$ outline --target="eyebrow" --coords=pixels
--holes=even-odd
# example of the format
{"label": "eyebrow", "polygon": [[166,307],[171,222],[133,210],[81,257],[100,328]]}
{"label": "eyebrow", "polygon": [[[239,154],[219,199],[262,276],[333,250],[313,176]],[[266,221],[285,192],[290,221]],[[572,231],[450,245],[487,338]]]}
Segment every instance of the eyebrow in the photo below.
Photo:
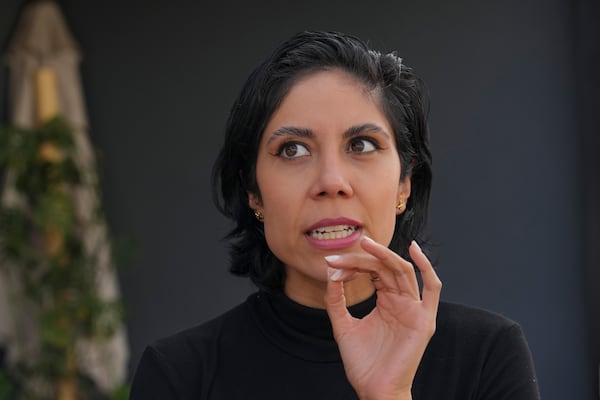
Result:
{"label": "eyebrow", "polygon": [[284,126],[275,130],[270,136],[267,142],[268,145],[270,143],[278,137],[285,136],[292,136],[306,138],[314,138],[314,133],[310,129],[291,126]]}
{"label": "eyebrow", "polygon": [[358,136],[367,132],[376,133],[380,133],[384,135],[388,139],[390,139],[390,134],[384,129],[378,125],[371,123],[365,123],[367,124],[356,125],[351,127],[344,132],[343,137],[346,139]]}
{"label": "eyebrow", "polygon": [[[314,138],[314,132],[310,129],[292,126],[283,126],[272,132],[267,142],[267,145],[278,137],[287,136],[292,136],[304,138]],[[346,139],[358,136],[367,132],[380,133],[384,135],[388,139],[390,139],[390,135],[384,128],[372,123],[366,123],[364,124],[356,125],[349,128],[343,133],[343,138]]]}

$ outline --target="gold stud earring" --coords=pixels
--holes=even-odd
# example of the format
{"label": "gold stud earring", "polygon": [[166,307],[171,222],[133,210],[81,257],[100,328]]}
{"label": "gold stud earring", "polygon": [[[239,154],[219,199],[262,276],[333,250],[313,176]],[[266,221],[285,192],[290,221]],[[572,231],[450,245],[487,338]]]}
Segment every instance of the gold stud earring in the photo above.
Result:
{"label": "gold stud earring", "polygon": [[405,203],[406,202],[402,201],[398,203],[396,207],[398,211],[403,211],[405,207]]}
{"label": "gold stud earring", "polygon": [[264,216],[262,212],[258,210],[256,210],[255,209],[254,214],[256,218],[259,222],[264,222]]}

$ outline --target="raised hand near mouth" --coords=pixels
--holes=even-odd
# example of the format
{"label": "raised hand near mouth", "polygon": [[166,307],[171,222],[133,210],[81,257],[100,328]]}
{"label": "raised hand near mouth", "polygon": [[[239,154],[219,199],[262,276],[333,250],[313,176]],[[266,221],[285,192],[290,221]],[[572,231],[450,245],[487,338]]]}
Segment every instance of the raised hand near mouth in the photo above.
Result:
{"label": "raised hand near mouth", "polygon": [[[435,330],[437,312],[442,285],[431,264],[416,242],[410,243],[409,254],[422,275],[423,291],[421,296],[413,265],[386,247],[368,238],[363,238],[360,243],[365,252],[325,257],[330,267],[325,302],[333,328],[334,336],[338,344],[347,377],[361,400],[382,399],[404,400],[412,398],[411,391],[412,383],[423,354]],[[343,286],[344,280],[351,278],[357,272],[369,273],[377,292],[377,303],[372,312],[362,319],[352,318],[347,309]]]}

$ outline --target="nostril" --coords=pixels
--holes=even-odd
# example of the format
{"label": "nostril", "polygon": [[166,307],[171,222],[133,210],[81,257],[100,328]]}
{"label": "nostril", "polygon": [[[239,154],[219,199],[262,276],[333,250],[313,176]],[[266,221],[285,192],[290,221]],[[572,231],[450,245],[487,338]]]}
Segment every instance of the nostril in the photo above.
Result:
{"label": "nostril", "polygon": [[[329,196],[334,192],[322,191],[318,193],[319,198],[320,197],[325,197]],[[338,190],[336,193],[337,196],[345,197],[349,194],[346,191],[342,190]]]}
{"label": "nostril", "polygon": [[311,191],[312,195],[319,198],[330,197],[351,197],[353,193],[352,187],[347,176],[343,173],[331,168],[322,168],[315,180]]}

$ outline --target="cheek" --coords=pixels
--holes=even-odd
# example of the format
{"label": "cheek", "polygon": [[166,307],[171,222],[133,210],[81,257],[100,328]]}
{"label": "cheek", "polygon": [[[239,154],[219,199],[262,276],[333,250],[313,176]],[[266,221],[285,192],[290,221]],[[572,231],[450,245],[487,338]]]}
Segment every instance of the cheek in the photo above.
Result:
{"label": "cheek", "polygon": [[300,187],[291,180],[278,174],[269,173],[259,175],[262,179],[258,181],[262,196],[262,205],[264,217],[264,230],[267,244],[276,255],[290,246],[298,230],[296,218],[299,216],[301,203]]}
{"label": "cheek", "polygon": [[[394,231],[395,227],[397,214],[396,211],[396,204],[395,199],[385,204],[379,201],[380,217],[380,234],[382,235],[380,243],[384,244],[389,245],[393,236]],[[394,192],[389,198],[393,199]]]}
{"label": "cheek", "polygon": [[267,185],[260,186],[262,191],[262,202],[265,218],[270,217],[276,220],[282,220],[281,223],[285,223],[286,219],[290,217],[289,214],[294,212],[297,207],[296,203],[298,203],[298,190],[297,185],[290,184],[290,182],[286,180],[278,181],[271,179]]}
{"label": "cheek", "polygon": [[256,180],[262,196],[262,202],[265,218],[270,217],[281,220],[282,225],[291,216],[288,214],[298,214],[298,209],[305,200],[306,186],[304,177],[293,170],[281,166],[280,163],[274,162],[268,159],[259,159],[257,165]]}
{"label": "cheek", "polygon": [[370,199],[369,207],[374,214],[374,229],[376,230],[374,239],[387,246],[391,242],[396,224],[397,210],[397,205],[399,189],[398,183],[400,179],[399,174],[399,167],[397,171],[390,168],[394,173],[386,175],[384,179],[380,179],[378,182],[380,186],[371,188],[369,197]]}
{"label": "cheek", "polygon": [[298,241],[302,236],[294,223],[294,221],[290,219],[289,214],[271,212],[269,216],[265,216],[264,231],[267,245],[273,254],[282,262],[287,265],[293,262],[293,257],[296,253],[299,243]]}

